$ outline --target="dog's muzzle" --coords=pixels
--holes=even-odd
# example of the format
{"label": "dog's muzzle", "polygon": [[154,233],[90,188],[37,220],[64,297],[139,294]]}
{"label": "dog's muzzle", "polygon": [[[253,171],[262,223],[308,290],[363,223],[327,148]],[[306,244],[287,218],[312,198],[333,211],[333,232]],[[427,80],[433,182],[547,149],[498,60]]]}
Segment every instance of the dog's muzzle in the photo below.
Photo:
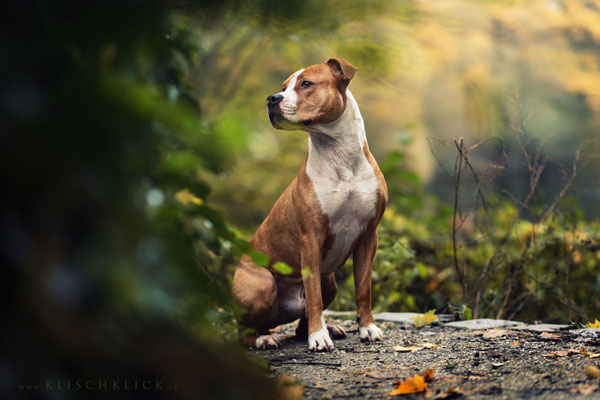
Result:
{"label": "dog's muzzle", "polygon": [[279,94],[274,94],[276,95],[271,95],[267,97],[267,106],[269,110],[274,109],[279,106],[279,105],[283,99],[283,95]]}
{"label": "dog's muzzle", "polygon": [[277,129],[282,129],[278,123],[278,122],[282,120],[281,111],[280,106],[279,106],[284,97],[280,94],[275,94],[267,97],[267,107],[269,119],[272,125]]}

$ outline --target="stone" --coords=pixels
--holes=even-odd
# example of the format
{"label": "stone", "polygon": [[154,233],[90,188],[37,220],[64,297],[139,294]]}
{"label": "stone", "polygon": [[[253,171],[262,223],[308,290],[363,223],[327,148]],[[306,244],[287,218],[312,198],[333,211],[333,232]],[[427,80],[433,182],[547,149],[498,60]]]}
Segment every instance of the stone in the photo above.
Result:
{"label": "stone", "polygon": [[457,328],[469,329],[474,330],[482,329],[499,328],[517,326],[526,324],[521,322],[505,320],[487,319],[474,319],[473,320],[469,320],[450,322],[444,325]]}
{"label": "stone", "polygon": [[[414,322],[413,318],[425,315],[422,313],[400,312],[383,312],[374,314],[374,319],[377,321],[384,321],[400,323],[407,324],[413,324]],[[437,322],[442,322],[454,320],[454,316],[450,314],[434,314],[437,318]]]}
{"label": "stone", "polygon": [[519,330],[531,331],[538,332],[553,332],[568,329],[569,325],[559,324],[534,324],[530,325],[525,325],[513,327],[510,327],[510,329]]}
{"label": "stone", "polygon": [[586,338],[599,338],[600,336],[600,328],[583,328],[585,329],[580,329],[570,330],[569,333],[573,335],[580,336]]}
{"label": "stone", "polygon": [[422,316],[424,314],[405,312],[383,312],[381,313],[377,313],[373,315],[376,321],[386,321],[406,323],[413,324],[413,318],[418,316]]}

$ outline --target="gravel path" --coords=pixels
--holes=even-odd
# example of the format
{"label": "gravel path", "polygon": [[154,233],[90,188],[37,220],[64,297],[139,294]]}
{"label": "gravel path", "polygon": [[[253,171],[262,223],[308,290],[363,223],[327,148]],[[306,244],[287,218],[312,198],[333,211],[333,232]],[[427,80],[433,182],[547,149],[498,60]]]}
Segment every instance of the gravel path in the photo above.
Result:
{"label": "gravel path", "polygon": [[[282,348],[273,350],[250,350],[253,354],[266,360],[275,375],[291,375],[304,386],[303,399],[372,399],[389,398],[388,393],[395,388],[394,382],[401,381],[427,369],[434,370],[433,380],[425,393],[401,396],[411,398],[427,397],[432,398],[512,399],[529,398],[562,399],[579,398],[600,399],[600,381],[593,377],[593,368],[585,372],[590,365],[600,369],[600,332],[589,330],[575,334],[571,331],[533,332],[501,328],[482,330],[459,329],[438,324],[419,328],[395,322],[378,322],[385,335],[384,341],[371,344],[360,343],[355,322],[328,316],[328,323],[335,323],[344,327],[349,335],[346,339],[335,341],[335,350],[330,353],[312,353],[307,351],[307,343],[292,339],[294,323],[282,327],[281,333],[285,338]],[[453,394],[451,388],[459,392]]]}

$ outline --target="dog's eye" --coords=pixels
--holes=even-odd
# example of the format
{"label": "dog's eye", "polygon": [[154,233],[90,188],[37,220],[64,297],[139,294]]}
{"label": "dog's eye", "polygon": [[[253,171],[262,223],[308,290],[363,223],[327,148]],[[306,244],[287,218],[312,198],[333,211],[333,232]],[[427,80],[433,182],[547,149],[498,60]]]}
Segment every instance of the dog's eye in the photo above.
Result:
{"label": "dog's eye", "polygon": [[310,81],[304,80],[303,82],[302,80],[301,87],[306,88],[307,88],[313,85],[314,83]]}

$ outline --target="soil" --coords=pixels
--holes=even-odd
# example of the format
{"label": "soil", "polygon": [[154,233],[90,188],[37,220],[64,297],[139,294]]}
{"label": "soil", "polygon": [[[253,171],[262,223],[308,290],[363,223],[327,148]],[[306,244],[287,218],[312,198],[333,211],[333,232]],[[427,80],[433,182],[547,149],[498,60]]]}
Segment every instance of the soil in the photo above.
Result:
{"label": "soil", "polygon": [[[401,396],[407,398],[447,398],[462,397],[472,399],[522,399],[526,398],[565,399],[577,398],[600,399],[600,380],[586,375],[586,370],[590,365],[600,369],[600,338],[593,335],[575,335],[567,331],[552,333],[535,333],[508,329],[474,330],[458,329],[436,324],[419,328],[394,322],[379,322],[378,326],[383,330],[385,338],[382,342],[360,343],[356,322],[328,316],[328,324],[338,324],[347,331],[347,338],[335,341],[335,349],[331,352],[308,352],[306,342],[293,339],[294,323],[283,326],[281,332],[283,339],[281,348],[270,350],[250,350],[253,354],[266,360],[275,376],[289,375],[295,378],[304,388],[302,399],[371,399],[390,398],[388,393],[396,387],[398,382],[429,369],[434,371],[433,379],[424,393]],[[424,348],[406,352],[396,351],[395,346]]]}

